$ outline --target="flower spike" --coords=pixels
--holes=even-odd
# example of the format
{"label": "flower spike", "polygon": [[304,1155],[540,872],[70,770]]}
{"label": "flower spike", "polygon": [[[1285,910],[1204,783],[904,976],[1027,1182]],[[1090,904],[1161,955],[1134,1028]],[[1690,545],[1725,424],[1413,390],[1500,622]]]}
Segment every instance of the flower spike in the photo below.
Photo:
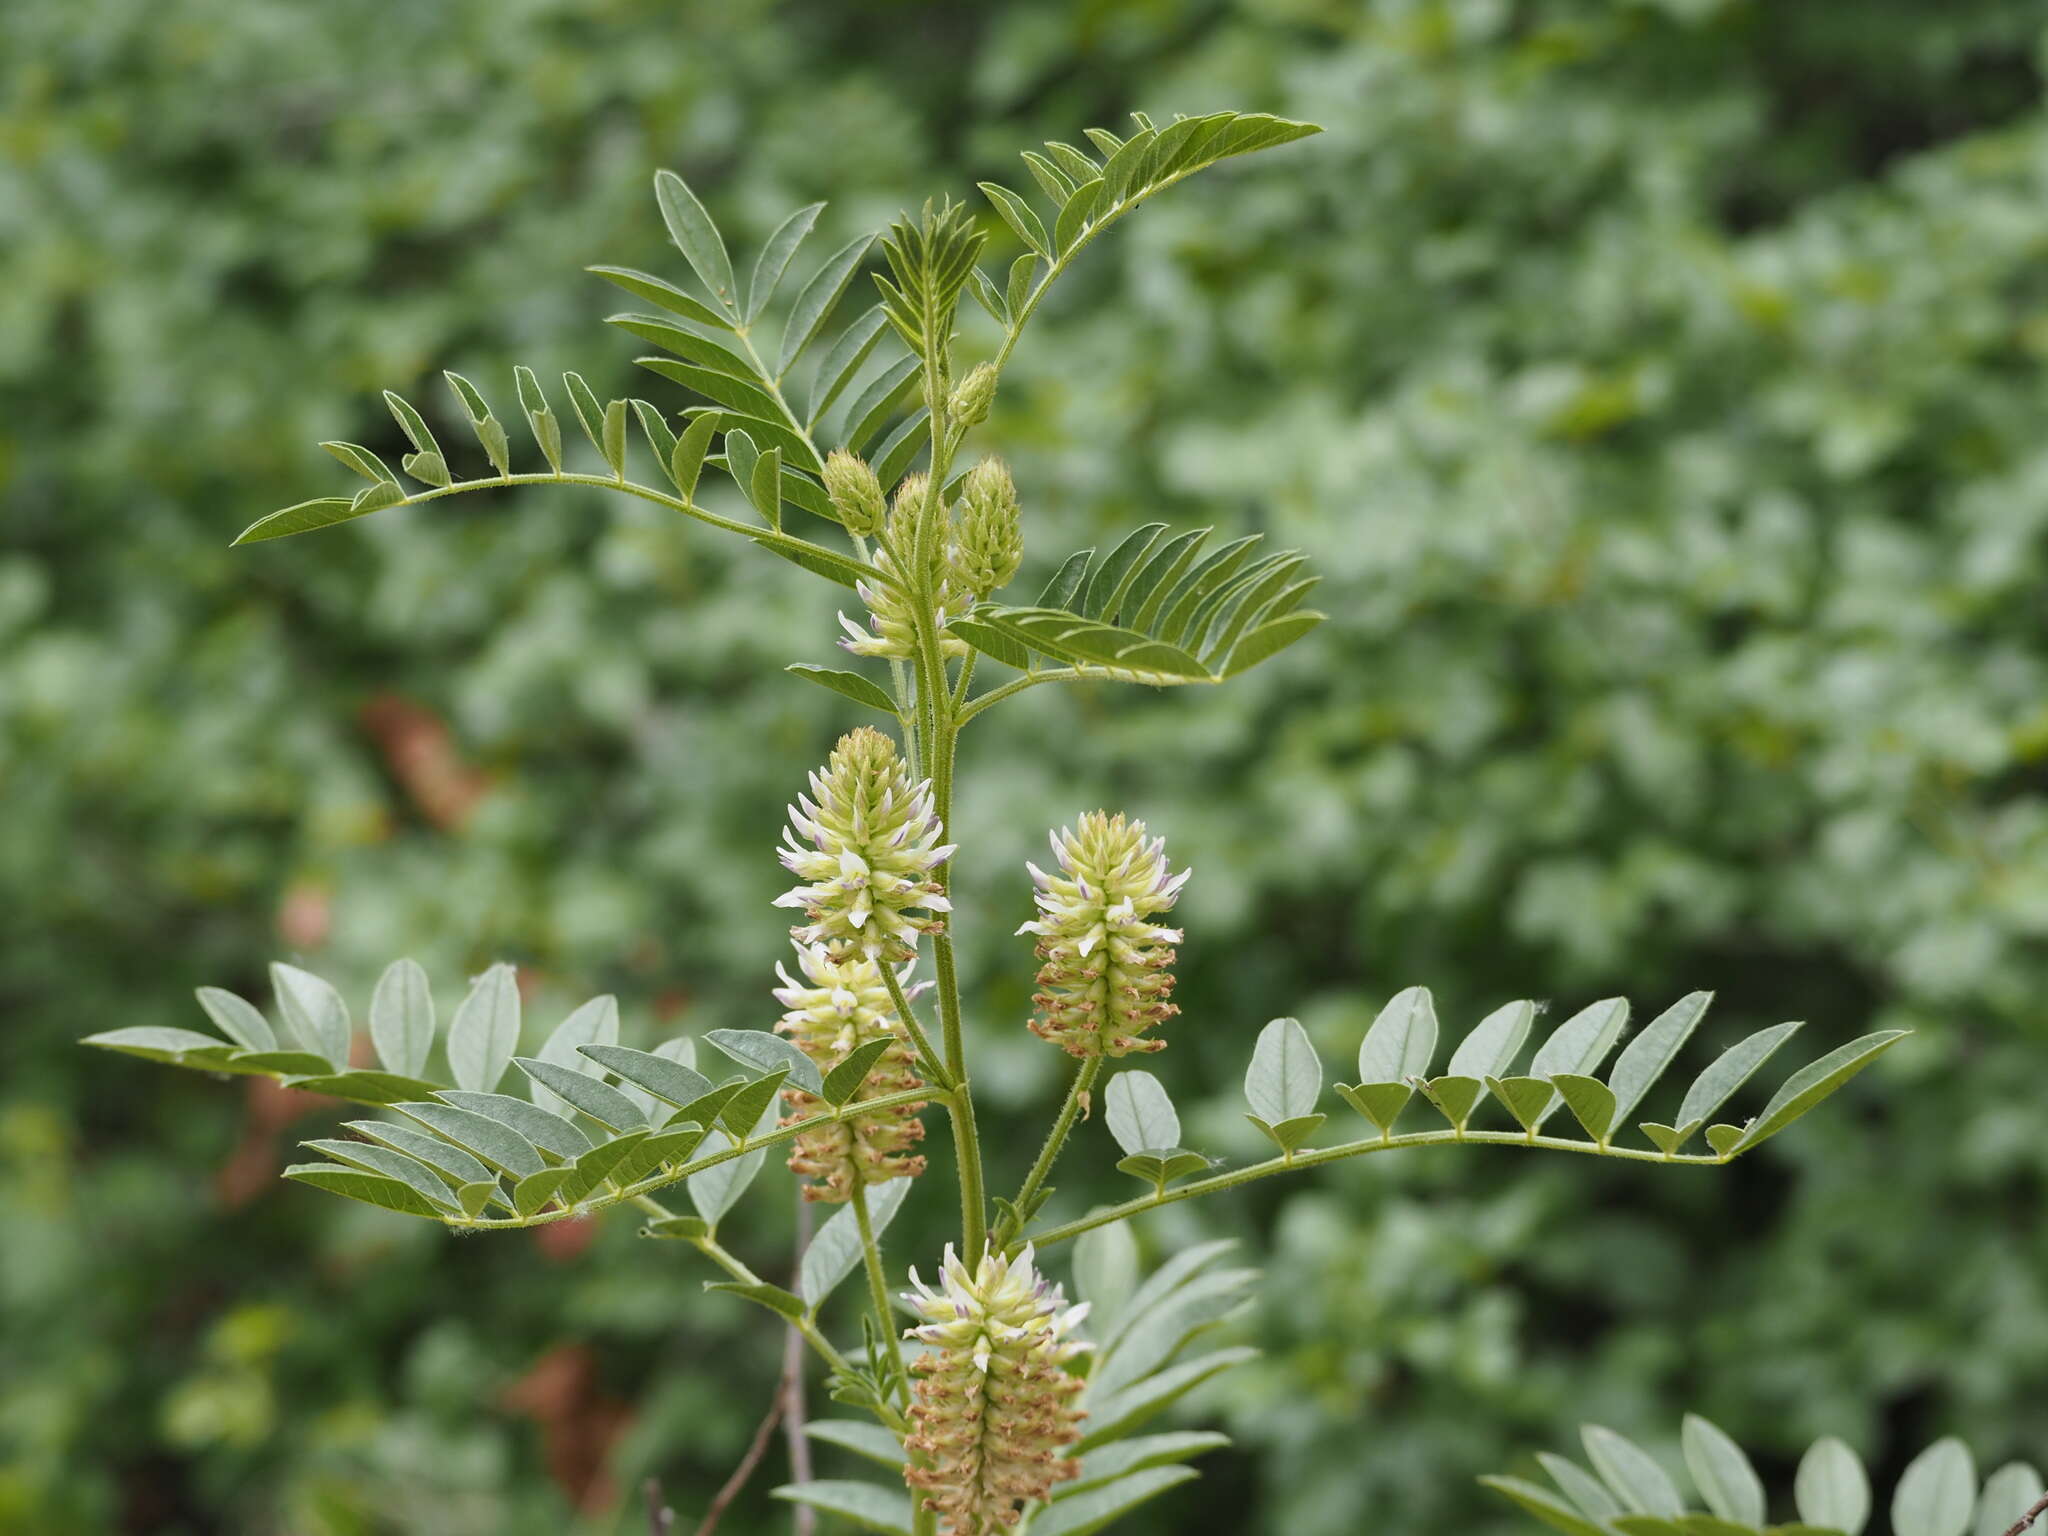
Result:
{"label": "flower spike", "polygon": [[[873,1098],[921,1087],[910,1048],[876,962],[861,955],[834,959],[822,944],[798,948],[801,985],[778,965],[782,985],[772,994],[788,1010],[775,1026],[827,1073],[854,1050],[880,1037],[892,1041],[870,1068],[855,1099]],[[813,1181],[802,1187],[806,1200],[844,1203],[858,1186],[921,1174],[927,1160],[909,1151],[925,1134],[917,1113],[925,1106],[910,1102],[818,1126],[797,1136],[788,1162],[792,1171]],[[818,1114],[828,1106],[810,1093],[785,1087],[786,1125]],[[913,998],[930,983],[906,986],[906,997]]]}
{"label": "flower spike", "polygon": [[1168,999],[1174,984],[1170,969],[1182,932],[1149,921],[1172,907],[1192,871],[1170,874],[1162,837],[1147,841],[1145,823],[1094,811],[1081,817],[1076,828],[1051,835],[1058,874],[1027,864],[1037,888],[1038,917],[1017,930],[1039,936],[1038,1013],[1029,1027],[1075,1056],[1120,1056],[1163,1049],[1165,1040],[1145,1037],[1146,1030],[1179,1012]]}
{"label": "flower spike", "polygon": [[971,1273],[949,1244],[938,1287],[927,1287],[912,1270],[913,1290],[904,1296],[924,1322],[904,1335],[927,1346],[910,1367],[916,1378],[907,1448],[921,1459],[904,1473],[941,1518],[946,1536],[992,1536],[1017,1524],[1022,1502],[1045,1499],[1058,1484],[1080,1475],[1080,1462],[1061,1453],[1078,1439],[1082,1413],[1073,1402],[1084,1383],[1066,1364],[1091,1346],[1067,1336],[1089,1311],[1087,1305],[1068,1306],[1061,1289],[1037,1274],[1030,1247],[1011,1260],[991,1251]]}
{"label": "flower spike", "polygon": [[914,785],[889,736],[863,726],[841,738],[822,773],[811,774],[810,793],[791,806],[779,859],[802,882],[775,900],[777,905],[802,909],[809,921],[790,930],[801,945],[822,945],[835,958],[858,955],[886,964],[913,959],[919,934],[939,930],[951,905],[930,873],[953,853],[955,845],[943,845],[929,780]]}

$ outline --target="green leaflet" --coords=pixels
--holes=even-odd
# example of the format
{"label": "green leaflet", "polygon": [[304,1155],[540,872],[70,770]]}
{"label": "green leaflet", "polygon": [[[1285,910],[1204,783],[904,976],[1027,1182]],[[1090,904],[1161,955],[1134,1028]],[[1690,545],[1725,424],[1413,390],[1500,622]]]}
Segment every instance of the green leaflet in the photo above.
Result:
{"label": "green leaflet", "polygon": [[1104,1094],[1106,1123],[1116,1142],[1129,1155],[1153,1149],[1178,1148],[1181,1130],[1180,1119],[1165,1089],[1151,1073],[1138,1069],[1126,1069],[1111,1079]]}
{"label": "green leaflet", "polygon": [[791,664],[785,670],[859,703],[893,716],[896,712],[895,702],[881,686],[856,673],[804,664]]}
{"label": "green leaflet", "polygon": [[855,1481],[826,1479],[779,1487],[771,1491],[774,1498],[806,1505],[848,1519],[863,1530],[883,1532],[890,1536],[911,1536],[911,1504],[906,1492]]}
{"label": "green leaflet", "polygon": [[[800,1265],[798,1291],[806,1308],[812,1312],[862,1263],[862,1248],[856,1216],[850,1204],[841,1208],[817,1230],[804,1252]],[[873,1230],[878,1241],[900,1208],[912,1182],[906,1178],[896,1178],[868,1187],[869,1214]]]}
{"label": "green leaflet", "polygon": [[1123,1516],[1133,1508],[1197,1476],[1192,1468],[1176,1465],[1150,1467],[1106,1483],[1092,1485],[1068,1494],[1057,1494],[1044,1511],[1032,1521],[1033,1536],[1087,1536]]}
{"label": "green leaflet", "polygon": [[399,959],[386,968],[375,987],[369,1011],[370,1034],[379,1060],[390,1073],[417,1078],[426,1068],[437,1027],[430,983],[423,968],[410,959]]}
{"label": "green leaflet", "polygon": [[455,1082],[464,1089],[483,1092],[494,1088],[509,1065],[518,1041],[521,1025],[521,1006],[513,967],[500,962],[477,977],[456,1011],[448,1029],[447,1052]]}

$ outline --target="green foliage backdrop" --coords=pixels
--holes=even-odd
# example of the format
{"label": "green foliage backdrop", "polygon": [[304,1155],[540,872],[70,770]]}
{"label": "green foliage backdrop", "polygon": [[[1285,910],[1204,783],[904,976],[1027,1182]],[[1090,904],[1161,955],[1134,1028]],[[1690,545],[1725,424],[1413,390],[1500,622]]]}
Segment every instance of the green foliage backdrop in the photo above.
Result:
{"label": "green foliage backdrop", "polygon": [[[1145,1226],[1149,1247],[1236,1234],[1277,1279],[1243,1333],[1266,1357],[1195,1403],[1241,1442],[1149,1528],[1519,1530],[1472,1480],[1592,1418],[1648,1440],[1698,1407],[1781,1475],[1815,1435],[1841,1434],[1890,1474],[1935,1435],[1960,1433],[1989,1464],[2048,1438],[2048,1123],[2036,1085],[2048,1033],[2048,649],[2040,601],[2048,520],[2048,31],[2022,3],[1768,7],[1761,0],[895,4],[29,0],[0,9],[0,1531],[502,1535],[630,1528],[621,1496],[652,1470],[690,1515],[741,1454],[780,1346],[772,1328],[618,1219],[577,1237],[450,1238],[277,1183],[292,1142],[335,1117],[73,1049],[94,1029],[191,1022],[194,984],[259,991],[266,958],[297,953],[360,995],[395,953],[452,977],[504,955],[547,977],[536,1017],[607,987],[629,1000],[628,1036],[767,1022],[779,808],[844,712],[778,669],[831,658],[829,605],[770,562],[742,561],[664,514],[555,490],[390,514],[320,540],[227,551],[251,516],[334,484],[317,438],[397,447],[375,391],[455,367],[507,397],[512,359],[624,393],[632,354],[585,262],[669,265],[645,190],[654,166],[675,166],[750,240],[797,202],[828,195],[827,237],[879,226],[915,189],[964,193],[1024,143],[1120,115],[1241,105],[1327,124],[1313,143],[1163,201],[1085,261],[1011,371],[993,426],[1020,476],[1036,560],[1150,519],[1268,533],[1313,555],[1331,624],[1228,691],[1045,690],[968,737],[959,880],[1000,912],[1029,909],[1021,867],[1048,825],[1104,801],[1147,817],[1196,868],[1169,1080],[1207,1146],[1247,1145],[1231,1079],[1259,1022],[1287,1011],[1336,1042],[1412,981],[1462,1021],[1511,996],[1671,998],[1705,980],[1741,1025],[1806,1017],[1817,1039],[1916,1029],[1830,1113],[1722,1176],[1489,1158],[1384,1159]],[[1023,1035],[1029,955],[1001,923],[962,938],[1008,1014],[979,1019],[991,1118],[1046,1098],[1056,1066]],[[748,1241],[763,1270],[787,1269],[789,1216],[769,1210]],[[726,1529],[786,1529],[788,1512],[749,1498]]]}

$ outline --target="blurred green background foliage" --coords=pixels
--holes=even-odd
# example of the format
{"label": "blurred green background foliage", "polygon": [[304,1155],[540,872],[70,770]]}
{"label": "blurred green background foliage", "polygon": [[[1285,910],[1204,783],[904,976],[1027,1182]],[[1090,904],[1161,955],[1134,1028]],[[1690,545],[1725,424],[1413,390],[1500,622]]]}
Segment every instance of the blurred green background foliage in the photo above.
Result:
{"label": "blurred green background foliage", "polygon": [[[515,1536],[638,1529],[630,1490],[651,1471],[692,1516],[736,1460],[770,1393],[776,1330],[629,1222],[467,1241],[277,1182],[292,1145],[339,1113],[74,1049],[93,1029],[195,1022],[195,984],[261,995],[264,961],[297,956],[362,1000],[385,959],[417,955],[451,1006],[465,976],[502,956],[540,973],[536,1029],[594,990],[620,992],[631,1039],[770,1021],[780,806],[852,712],[779,668],[831,661],[833,589],[650,508],[571,490],[477,497],[231,554],[226,541],[256,514],[343,483],[314,441],[397,442],[376,395],[458,368],[511,411],[513,362],[680,406],[597,321],[617,305],[583,263],[669,268],[649,173],[681,170],[745,247],[815,196],[841,238],[1126,111],[1266,110],[1322,122],[1327,135],[1174,190],[1103,243],[1062,287],[1010,372],[990,430],[1025,490],[1028,587],[1065,552],[1157,517],[1306,547],[1331,624],[1222,690],[1040,690],[968,733],[958,824],[974,1028],[1002,1186],[1013,1186],[1064,1061],[1027,1036],[1026,858],[1051,823],[1102,803],[1145,816],[1191,864],[1181,1017],[1159,1070],[1208,1150],[1249,1152],[1235,1081],[1261,1022],[1296,1012],[1338,1058],[1397,987],[1426,982],[1454,1032],[1501,1000],[1720,992],[1714,1036],[1804,1017],[1810,1055],[1875,1026],[1919,1031],[1825,1112],[1723,1174],[1452,1152],[1370,1160],[1147,1219],[1148,1249],[1234,1233],[1273,1280],[1242,1333],[1267,1353],[1193,1402],[1240,1443],[1132,1529],[1510,1531],[1523,1523],[1471,1482],[1592,1418],[1653,1439],[1697,1407],[1767,1459],[1838,1432],[1885,1470],[1943,1431],[1995,1461],[2048,1441],[2048,1124],[2039,1087],[2048,989],[2048,141],[2042,12],[2013,0],[1770,7],[1761,0],[1004,0],[979,6],[614,0],[14,0],[0,15],[0,1531]],[[775,1177],[762,1178],[740,1244],[764,1270],[786,1269],[793,1220]],[[1055,1210],[1125,1194],[1099,1124],[1067,1159]],[[898,1260],[932,1256],[949,1214],[930,1185],[890,1235]],[[788,1512],[750,1493],[725,1529],[786,1530]]]}

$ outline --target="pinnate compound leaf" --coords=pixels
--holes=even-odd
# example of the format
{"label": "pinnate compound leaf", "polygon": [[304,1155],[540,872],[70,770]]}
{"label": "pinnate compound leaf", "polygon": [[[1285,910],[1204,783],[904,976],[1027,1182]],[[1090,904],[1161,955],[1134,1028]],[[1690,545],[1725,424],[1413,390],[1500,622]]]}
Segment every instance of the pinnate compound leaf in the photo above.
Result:
{"label": "pinnate compound leaf", "polygon": [[409,958],[392,962],[381,975],[373,994],[369,1012],[369,1029],[378,1059],[390,1073],[415,1079],[425,1072],[437,1028],[430,983],[423,967]]}
{"label": "pinnate compound leaf", "polygon": [[1105,1116],[1112,1136],[1127,1154],[1179,1147],[1181,1130],[1179,1117],[1166,1091],[1155,1076],[1140,1069],[1127,1069],[1113,1077],[1105,1092]]}
{"label": "pinnate compound leaf", "polygon": [[1702,1416],[1688,1413],[1683,1422],[1682,1447],[1688,1471],[1711,1511],[1723,1520],[1750,1527],[1762,1527],[1767,1514],[1764,1486],[1744,1452],[1724,1431]]}
{"label": "pinnate compound leaf", "polygon": [[771,1492],[774,1498],[805,1505],[845,1519],[865,1530],[881,1532],[888,1536],[912,1536],[911,1501],[905,1492],[857,1481],[825,1479],[778,1487]]}
{"label": "pinnate compound leaf", "polygon": [[479,1092],[491,1090],[500,1081],[517,1047],[521,1024],[521,1007],[514,967],[501,961],[477,977],[456,1010],[447,1034],[447,1052],[454,1080],[462,1088]]}
{"label": "pinnate compound leaf", "polygon": [[1832,1095],[1884,1051],[1906,1035],[1907,1031],[1886,1031],[1867,1035],[1844,1045],[1794,1074],[1780,1089],[1736,1146],[1736,1151],[1747,1151],[1779,1132]]}
{"label": "pinnate compound leaf", "polygon": [[1909,1464],[1895,1488],[1891,1509],[1892,1536],[1962,1536],[1969,1529],[1977,1498],[1977,1482],[1973,1458],[1964,1442],[1949,1436],[1926,1448]]}

